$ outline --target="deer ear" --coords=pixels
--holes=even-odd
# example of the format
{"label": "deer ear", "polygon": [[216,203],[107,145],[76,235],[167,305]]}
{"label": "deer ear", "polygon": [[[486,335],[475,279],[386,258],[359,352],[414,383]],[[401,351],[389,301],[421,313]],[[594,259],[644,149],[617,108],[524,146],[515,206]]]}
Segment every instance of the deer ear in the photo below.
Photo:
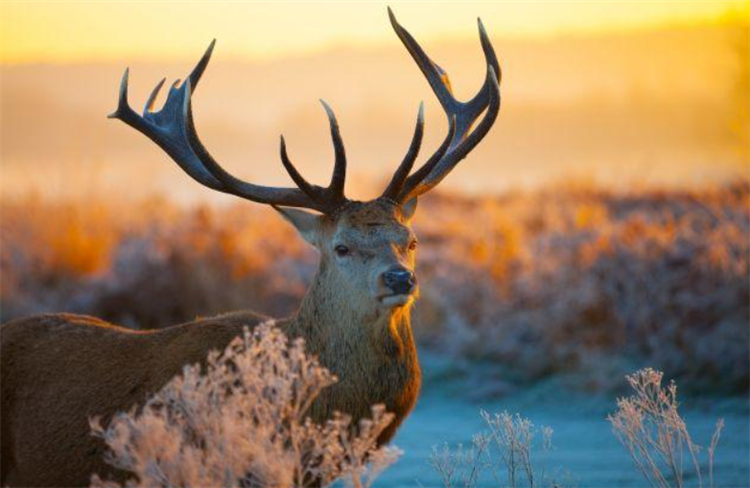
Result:
{"label": "deer ear", "polygon": [[319,215],[294,208],[284,208],[273,205],[273,208],[286,220],[291,223],[304,239],[313,246],[317,246],[319,233],[321,226],[321,216]]}
{"label": "deer ear", "polygon": [[402,204],[401,210],[402,216],[405,221],[410,221],[413,217],[416,211],[418,201],[417,197],[413,197],[403,205]]}

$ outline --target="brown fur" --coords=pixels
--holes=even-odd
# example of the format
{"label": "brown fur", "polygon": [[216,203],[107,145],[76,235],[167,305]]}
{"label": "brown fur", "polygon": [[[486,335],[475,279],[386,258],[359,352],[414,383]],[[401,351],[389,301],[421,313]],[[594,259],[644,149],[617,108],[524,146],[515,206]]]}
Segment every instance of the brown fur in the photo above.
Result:
{"label": "brown fur", "polygon": [[[163,387],[185,364],[203,362],[211,349],[221,350],[247,326],[254,326],[268,318],[249,312],[235,312],[154,331],[132,331],[92,317],[67,314],[47,314],[11,321],[0,328],[2,382],[0,391],[1,481],[2,486],[88,486],[92,472],[121,480],[126,473],[117,472],[102,460],[106,445],[89,434],[88,418],[101,415],[105,421],[118,411],[129,410]],[[411,231],[401,209],[383,201],[350,204],[337,218],[315,217],[315,232],[306,236],[321,252],[321,263],[315,279],[296,314],[276,323],[291,337],[304,337],[308,350],[322,361],[340,380],[322,393],[312,407],[312,417],[320,422],[337,410],[351,415],[355,421],[370,415],[371,404],[383,403],[397,418],[379,440],[387,443],[415,404],[420,386],[420,371],[410,323],[410,304],[385,310],[368,293],[374,283],[370,278],[394,263],[414,268],[414,253],[407,250]],[[332,253],[333,246],[342,239],[361,252],[362,260],[343,263]]]}

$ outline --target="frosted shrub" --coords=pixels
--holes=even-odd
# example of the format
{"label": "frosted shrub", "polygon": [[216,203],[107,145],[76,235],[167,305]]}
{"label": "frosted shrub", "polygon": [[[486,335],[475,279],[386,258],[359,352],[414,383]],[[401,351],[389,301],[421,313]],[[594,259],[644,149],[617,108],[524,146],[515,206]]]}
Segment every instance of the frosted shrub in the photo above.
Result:
{"label": "frosted shrub", "polygon": [[576,383],[587,390],[614,388],[611,377],[622,377],[632,359],[658,367],[694,391],[744,394],[748,389],[747,346],[750,336],[747,320],[750,310],[750,280],[750,186],[745,182],[714,190],[609,192],[595,187],[588,189],[558,187],[526,193],[509,193],[505,198],[485,199],[432,196],[424,201],[416,226],[421,240],[420,277],[424,284],[418,310],[417,340],[460,358],[477,359],[499,365],[504,381],[519,386],[560,373],[574,375]]}
{"label": "frosted shrub", "polygon": [[[221,355],[217,350],[209,355],[206,366],[190,365],[147,402],[142,411],[117,414],[105,430],[97,418],[91,421],[93,433],[105,441],[110,450],[107,461],[115,467],[132,472],[136,476],[124,485],[130,487],[287,487],[314,484],[327,485],[340,477],[355,487],[369,486],[378,474],[397,459],[399,452],[393,448],[378,448],[376,439],[394,418],[380,406],[373,407],[371,420],[362,421],[357,429],[353,429],[347,416],[337,414],[324,425],[315,424],[307,416],[311,405],[322,390],[335,382],[336,378],[314,358],[305,354],[303,340],[290,341],[269,321],[235,339]],[[121,486],[93,475],[92,486],[111,488]]]}
{"label": "frosted shrub", "polygon": [[[527,486],[533,488],[541,481],[546,481],[543,474],[537,475],[533,464],[534,438],[541,432],[542,441],[541,450],[548,452],[551,448],[552,428],[542,427],[538,430],[530,420],[517,414],[513,415],[505,411],[494,415],[482,410],[481,415],[489,431],[477,434],[473,437],[472,446],[468,449],[461,445],[453,452],[447,444],[441,449],[434,447],[429,462],[432,468],[438,473],[445,488],[473,488],[477,486],[484,472],[489,474],[497,487],[507,486],[513,488],[520,486]],[[502,475],[505,471],[505,483]]]}
{"label": "frosted shrub", "polygon": [[[608,417],[617,438],[628,450],[638,469],[652,486],[663,488],[675,486],[682,488],[685,484],[684,462],[691,467],[697,479],[698,486],[703,486],[704,482],[698,458],[700,447],[693,442],[685,422],[678,412],[677,387],[672,381],[667,388],[662,386],[663,373],[649,368],[645,368],[626,378],[635,392],[631,397],[618,399],[618,411]],[[708,450],[709,478],[709,486],[713,486],[713,464],[714,454],[723,426],[723,420],[719,419]]]}
{"label": "frosted shrub", "polygon": [[[481,415],[490,429],[490,437],[495,444],[508,474],[508,482],[511,487],[516,487],[522,475],[524,476],[529,486],[533,488],[535,484],[535,475],[532,460],[532,451],[533,439],[536,433],[536,429],[529,419],[523,418],[518,413],[514,416],[505,411],[500,414],[490,415],[487,411],[482,411]],[[552,429],[548,427],[541,427],[543,441],[542,448],[548,451],[551,447]]]}

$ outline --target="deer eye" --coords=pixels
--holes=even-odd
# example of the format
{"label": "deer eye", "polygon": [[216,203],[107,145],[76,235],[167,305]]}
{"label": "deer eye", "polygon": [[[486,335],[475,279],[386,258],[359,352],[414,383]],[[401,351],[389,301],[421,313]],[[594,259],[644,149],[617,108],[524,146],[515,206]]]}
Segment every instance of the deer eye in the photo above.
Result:
{"label": "deer eye", "polygon": [[417,248],[418,243],[416,239],[415,239],[409,242],[408,249],[413,251],[414,250]]}
{"label": "deer eye", "polygon": [[339,257],[344,257],[350,254],[350,249],[346,246],[341,244],[336,246],[334,250]]}

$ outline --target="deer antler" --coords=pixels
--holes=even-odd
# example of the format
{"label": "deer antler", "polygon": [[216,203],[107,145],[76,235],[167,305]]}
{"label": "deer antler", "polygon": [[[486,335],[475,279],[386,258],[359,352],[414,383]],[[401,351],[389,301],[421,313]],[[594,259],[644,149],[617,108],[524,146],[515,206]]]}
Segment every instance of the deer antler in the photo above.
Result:
{"label": "deer antler", "polygon": [[[165,103],[161,110],[153,111],[154,102],[165,81],[161,80],[150,94],[141,117],[129,106],[127,97],[129,69],[126,69],[121,82],[118,107],[109,117],[119,119],[148,137],[160,147],[192,178],[207,187],[252,201],[274,205],[311,208],[326,214],[333,214],[349,201],[344,194],[346,170],[346,156],[337,121],[331,108],[321,100],[328,117],[335,151],[335,165],[329,186],[324,188],[309,183],[298,171],[289,159],[283,135],[280,142],[281,162],[298,188],[281,188],[256,185],[236,178],[221,167],[211,155],[200,140],[194,125],[191,98],[208,64],[215,44],[215,39],[182,85],[177,79],[170,89]],[[482,89],[469,102],[461,102],[454,98],[447,73],[429,58],[415,40],[397,21],[392,11],[388,8],[391,23],[396,33],[426,77],[449,119],[449,131],[442,144],[420,169],[410,175],[422,142],[425,110],[420,106],[415,131],[407,154],[381,197],[399,204],[428,191],[438,184],[485,136],[496,120],[500,105],[499,78],[500,70],[494,50],[480,20],[478,21],[480,38],[487,65],[487,75]],[[484,117],[473,131],[472,126],[484,111]]]}
{"label": "deer antler", "polygon": [[[496,120],[500,106],[500,93],[499,89],[500,69],[496,55],[480,19],[478,19],[479,34],[487,65],[487,74],[483,87],[469,102],[461,102],[453,96],[450,81],[447,73],[429,58],[409,32],[400,25],[389,6],[388,11],[391,23],[395,31],[427,79],[449,119],[449,131],[447,137],[438,149],[418,171],[407,177],[414,162],[405,160],[399,168],[382,197],[401,203],[405,202],[428,191],[437,185],[486,135]],[[475,129],[470,130],[479,117],[486,110],[484,117]]]}
{"label": "deer antler", "polygon": [[262,186],[242,181],[224,170],[210,154],[198,137],[193,120],[191,98],[209,61],[215,44],[214,39],[185,82],[180,85],[178,79],[171,87],[164,105],[160,111],[153,111],[154,102],[165,80],[160,81],[149,96],[141,117],[129,106],[127,96],[129,70],[126,69],[121,82],[118,107],[108,118],[119,119],[148,137],[160,147],[192,178],[209,188],[260,203],[285,206],[311,208],[327,214],[332,213],[347,202],[344,192],[346,165],[345,153],[335,116],[327,104],[322,102],[329,119],[335,151],[335,164],[330,186],[325,188],[309,184],[299,173],[287,156],[283,136],[281,142],[282,163],[299,188],[282,188]]}

